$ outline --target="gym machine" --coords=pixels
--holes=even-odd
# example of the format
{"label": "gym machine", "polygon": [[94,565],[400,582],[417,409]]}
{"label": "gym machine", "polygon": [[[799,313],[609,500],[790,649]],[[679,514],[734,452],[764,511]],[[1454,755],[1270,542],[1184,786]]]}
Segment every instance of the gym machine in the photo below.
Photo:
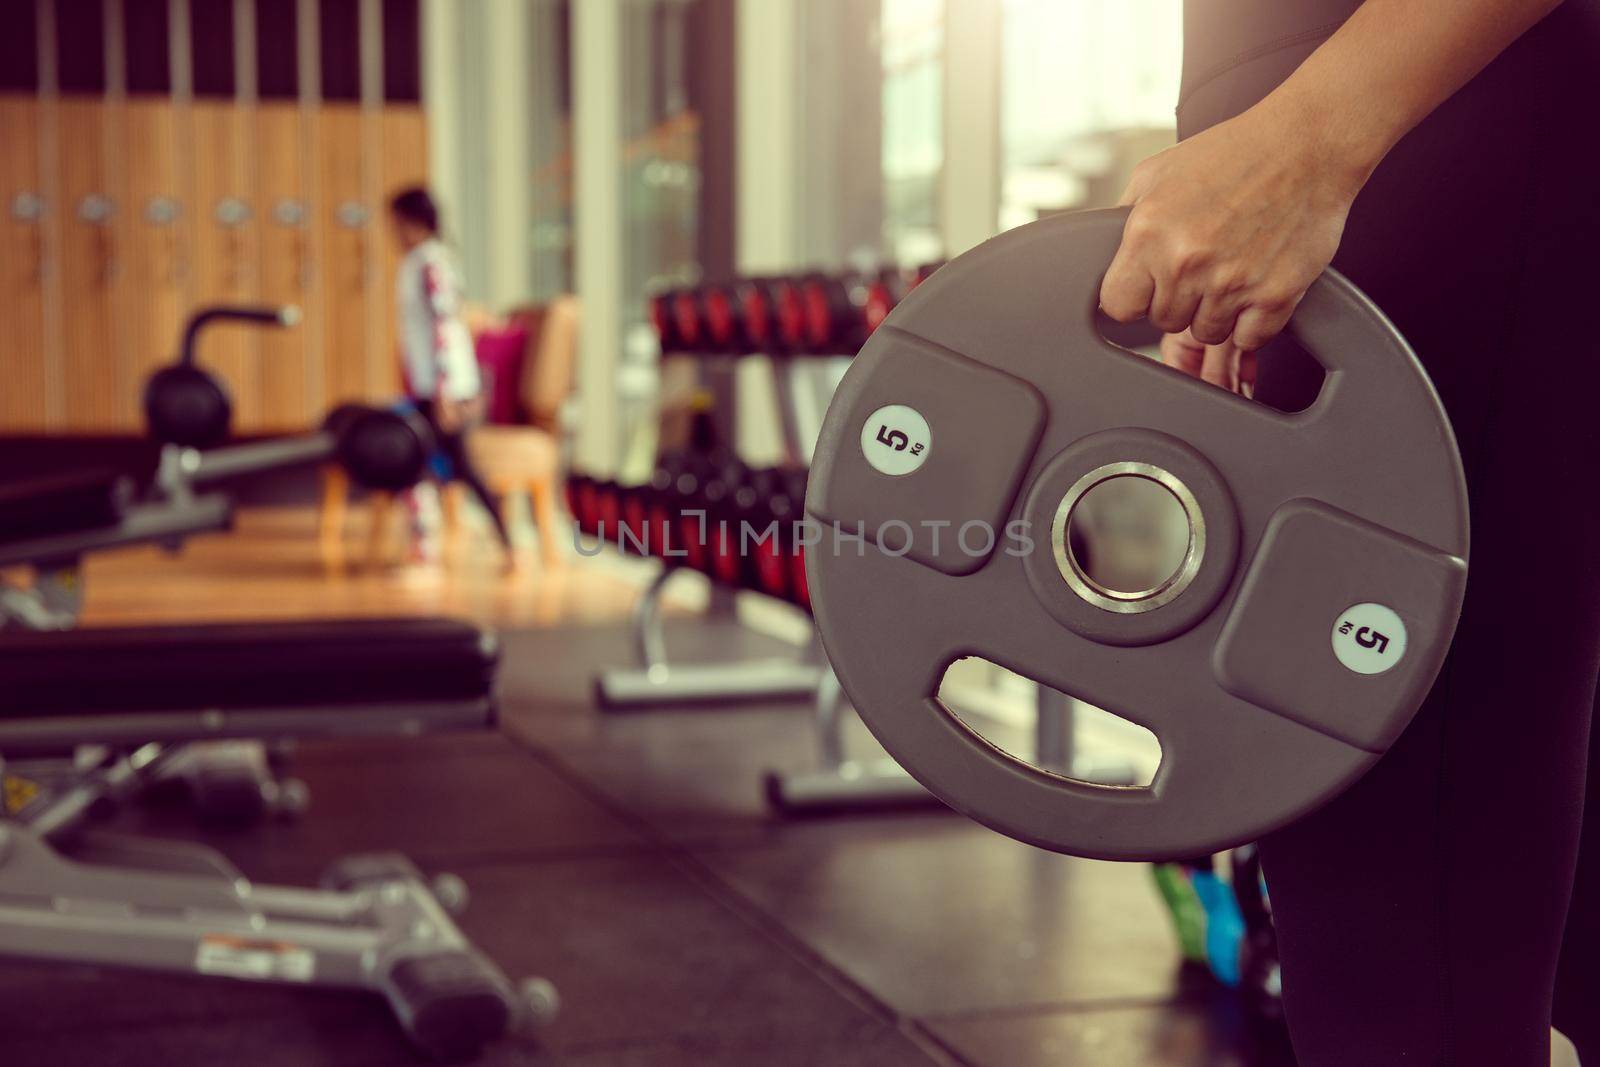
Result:
{"label": "gym machine", "polygon": [[[161,445],[157,468],[145,492],[138,492],[134,478],[105,471],[89,471],[0,488],[0,513],[7,515],[6,540],[0,544],[0,567],[30,566],[33,580],[26,585],[0,580],[0,627],[53,630],[75,626],[85,590],[81,559],[92,552],[153,542],[175,551],[187,536],[224,529],[231,523],[232,508],[226,495],[206,491],[227,480],[319,462],[337,461],[359,485],[394,490],[414,483],[421,475],[433,447],[427,423],[415,416],[354,404],[338,407],[315,432],[223,447],[231,423],[231,402],[220,381],[195,364],[196,345],[204,329],[220,323],[286,327],[299,321],[294,308],[217,306],[201,309],[186,324],[179,359],[152,374],[143,397],[150,436]],[[244,824],[269,814],[298,815],[309,801],[302,784],[278,775],[279,754],[248,740],[192,743],[163,761],[163,781],[182,784],[203,814],[219,821]],[[48,530],[48,536],[32,538],[31,531]]]}
{"label": "gym machine", "polygon": [[[493,727],[495,642],[475,627],[440,619],[58,629],[74,615],[82,593],[76,563],[89,550],[152,541],[175,547],[186,537],[227,527],[232,506],[221,493],[196,494],[194,481],[169,482],[148,500],[137,500],[127,479],[93,472],[0,489],[0,510],[14,539],[0,544],[0,567],[32,563],[43,581],[6,589],[7,618],[29,625],[0,631],[0,677],[6,678],[0,737],[0,955],[365,991],[386,997],[406,1035],[422,1053],[445,1060],[467,1056],[513,1030],[536,1026],[554,1016],[558,1000],[550,983],[533,978],[516,987],[464,937],[452,918],[467,899],[460,881],[446,876],[428,883],[403,856],[352,856],[331,866],[318,889],[255,885],[212,848],[105,834],[92,826],[126,799],[197,764],[215,746],[287,744],[307,737],[394,735]],[[184,479],[265,469],[300,453],[245,446],[251,462],[225,448],[171,466]]]}
{"label": "gym machine", "polygon": [[393,735],[492,727],[495,643],[475,627],[439,619],[114,628],[0,634],[0,673],[9,680],[0,716],[0,770],[5,800],[0,826],[0,956],[373,992],[386,998],[406,1036],[425,1055],[446,1060],[468,1056],[517,1028],[535,1026],[553,1017],[558,1001],[550,983],[533,978],[516,987],[463,936],[453,917],[467,902],[461,881],[445,875],[429,883],[402,855],[351,856],[330,866],[317,889],[255,884],[210,847],[104,833],[91,827],[99,813],[160,777],[188,745],[201,740]]}

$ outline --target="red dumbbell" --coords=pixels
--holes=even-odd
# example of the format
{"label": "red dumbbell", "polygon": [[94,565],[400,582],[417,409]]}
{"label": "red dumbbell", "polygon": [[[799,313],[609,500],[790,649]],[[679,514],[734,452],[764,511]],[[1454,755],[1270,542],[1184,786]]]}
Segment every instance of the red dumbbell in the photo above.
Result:
{"label": "red dumbbell", "polygon": [[782,351],[792,353],[805,352],[807,343],[805,309],[800,280],[793,278],[776,278],[770,283],[773,301],[773,313],[777,346]]}
{"label": "red dumbbell", "polygon": [[709,339],[709,347],[718,352],[733,355],[744,354],[752,349],[745,327],[742,305],[733,285],[710,285],[701,290],[702,307]]}
{"label": "red dumbbell", "polygon": [[775,299],[771,280],[764,278],[746,278],[735,284],[734,291],[745,336],[753,351],[771,352],[777,344],[777,333]]}
{"label": "red dumbbell", "polygon": [[680,289],[673,294],[672,307],[672,318],[680,344],[680,350],[688,352],[705,352],[710,339],[705,322],[701,293],[694,289]]}
{"label": "red dumbbell", "polygon": [[673,355],[682,350],[682,341],[677,332],[674,306],[676,290],[667,290],[652,295],[648,298],[647,306],[650,322],[657,336],[662,355]]}

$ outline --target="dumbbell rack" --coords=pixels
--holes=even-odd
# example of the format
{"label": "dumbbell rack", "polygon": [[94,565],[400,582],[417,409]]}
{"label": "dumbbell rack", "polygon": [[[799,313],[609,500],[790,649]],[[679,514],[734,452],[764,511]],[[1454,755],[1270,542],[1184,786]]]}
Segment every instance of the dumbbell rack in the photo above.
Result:
{"label": "dumbbell rack", "polygon": [[[667,655],[662,613],[663,592],[682,566],[667,559],[641,597],[631,619],[636,666],[603,671],[594,680],[598,702],[606,710],[634,710],[695,704],[806,699],[811,705],[817,740],[819,769],[802,773],[768,772],[764,784],[769,804],[781,814],[818,813],[935,805],[939,802],[891,759],[861,760],[847,756],[846,733],[848,702],[815,637],[798,657],[711,664],[673,664]],[[654,299],[651,312],[665,353],[710,358],[759,352],[771,359],[784,448],[790,463],[803,465],[808,461],[828,398],[819,376],[808,379],[818,396],[798,383],[800,362],[848,358],[906,292],[935,268],[932,264],[907,277],[891,271],[869,276],[808,275],[802,278],[741,280],[730,285],[662,294]],[[1106,784],[1131,784],[1135,775],[1128,764],[1096,764],[1074,756],[1071,750],[1071,703],[1055,691],[1040,690],[1035,763],[1074,777]],[[751,299],[762,300],[767,321],[761,322]]]}
{"label": "dumbbell rack", "polygon": [[[599,707],[609,711],[640,711],[686,705],[800,700],[812,697],[824,673],[822,651],[814,636],[798,657],[693,664],[673,664],[668,659],[662,612],[665,589],[683,566],[663,558],[659,570],[636,604],[631,623],[636,666],[602,671],[594,681]],[[755,339],[735,336],[731,321],[703,314],[709,302],[697,295],[680,292],[657,298],[660,304],[652,310],[665,354],[689,354],[705,361],[753,353]],[[809,455],[807,421],[791,380],[793,365],[789,348],[766,344],[771,350],[784,450],[791,462],[801,462]],[[820,422],[820,408],[809,421],[810,440]],[[725,412],[729,405],[723,402],[715,410]]]}
{"label": "dumbbell rack", "polygon": [[814,639],[802,657],[695,664],[673,664],[668,660],[661,608],[665,589],[682,568],[665,562],[641,596],[633,612],[631,626],[638,667],[603,671],[595,678],[595,691],[600,707],[609,711],[634,711],[692,704],[710,704],[803,699],[816,689],[822,672],[820,647]]}

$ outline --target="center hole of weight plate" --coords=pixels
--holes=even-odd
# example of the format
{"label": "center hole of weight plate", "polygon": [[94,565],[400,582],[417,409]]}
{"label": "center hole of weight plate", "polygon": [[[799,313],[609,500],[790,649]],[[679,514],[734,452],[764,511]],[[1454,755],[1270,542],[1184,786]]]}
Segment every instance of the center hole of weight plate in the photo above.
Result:
{"label": "center hole of weight plate", "polygon": [[1177,598],[1197,575],[1205,546],[1205,522],[1197,502],[1185,484],[1165,469],[1146,463],[1129,461],[1105,465],[1086,474],[1061,498],[1050,535],[1056,562],[1064,581],[1085,601],[1106,611],[1128,615],[1153,610]]}

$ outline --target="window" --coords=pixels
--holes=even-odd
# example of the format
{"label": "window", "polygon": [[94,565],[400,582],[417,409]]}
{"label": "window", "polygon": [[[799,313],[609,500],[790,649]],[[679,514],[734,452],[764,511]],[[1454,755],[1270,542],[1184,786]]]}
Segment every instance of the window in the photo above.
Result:
{"label": "window", "polygon": [[1174,142],[1174,120],[1182,63],[1181,0],[1005,0],[1002,49],[1002,153],[1001,228],[1009,228],[1056,211],[1114,203],[1131,169],[1142,158]]}
{"label": "window", "polygon": [[881,156],[884,185],[884,246],[890,261],[912,266],[941,256],[943,242],[940,235],[938,192],[944,153],[943,116],[944,0],[882,0],[881,26],[883,123]]}

